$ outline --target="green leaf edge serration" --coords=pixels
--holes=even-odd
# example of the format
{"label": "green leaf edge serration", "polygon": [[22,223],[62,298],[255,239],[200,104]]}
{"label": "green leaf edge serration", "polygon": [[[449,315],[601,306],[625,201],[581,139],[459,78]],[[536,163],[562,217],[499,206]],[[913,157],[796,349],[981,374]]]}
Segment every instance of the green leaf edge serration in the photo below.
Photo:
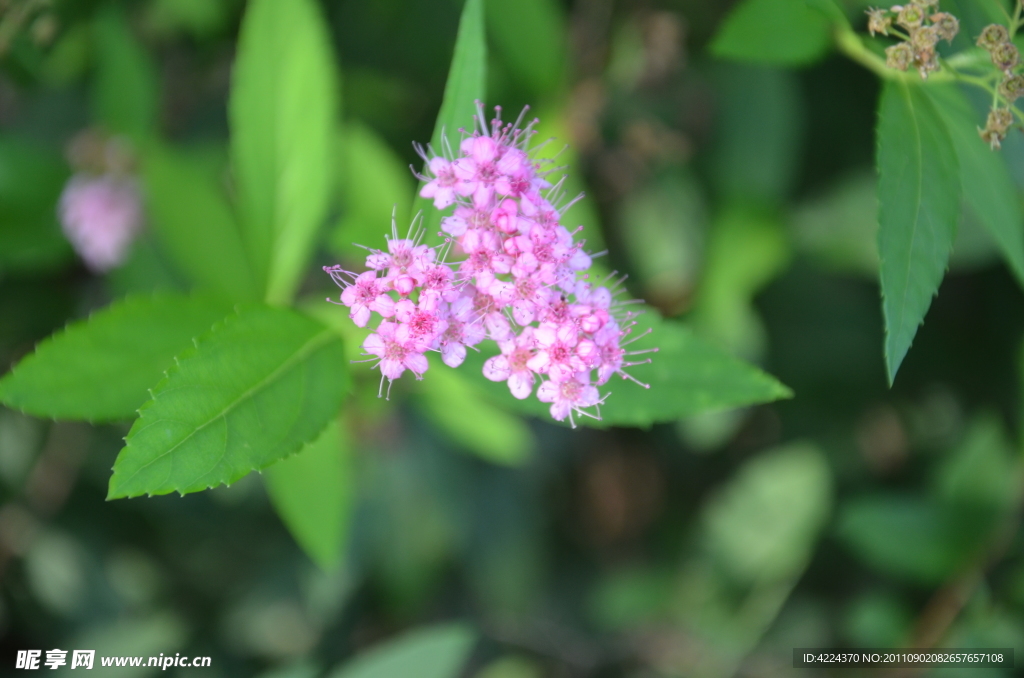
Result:
{"label": "green leaf edge serration", "polygon": [[[190,358],[196,354],[204,341],[240,316],[245,305],[237,304],[233,311],[202,335],[193,339],[193,347],[187,349],[174,358],[174,364],[168,368],[160,382],[150,389],[151,398],[138,409],[139,421],[143,417],[143,412],[156,404],[155,392],[162,388],[179,368],[181,360]],[[192,489],[176,487],[164,492],[154,493],[158,495],[170,494],[177,491],[181,497],[188,493],[212,489],[222,484],[227,487],[254,471],[258,473],[278,462],[295,455],[320,436],[329,424],[329,420],[306,439],[301,440],[281,456],[261,466],[255,467],[223,482]],[[317,344],[316,348],[325,345],[324,338],[336,340],[340,343],[342,339],[335,331],[306,314],[291,310],[303,317],[320,325],[323,329],[312,338],[305,346]],[[106,500],[146,496],[152,498],[155,494],[145,492],[118,494],[114,488],[115,471],[121,452],[114,465]],[[134,424],[132,428],[124,439],[125,443],[124,452],[136,432]],[[263,307],[263,305],[255,303],[248,307]],[[351,392],[351,383],[347,389]]]}
{"label": "green leaf edge serration", "polygon": [[[10,400],[10,395],[7,391],[11,379],[22,369],[25,362],[53,344],[61,340],[71,331],[76,331],[79,325],[88,325],[97,315],[106,314],[113,316],[125,313],[134,305],[152,302],[158,299],[178,298],[216,303],[216,299],[212,299],[200,294],[184,294],[161,291],[150,293],[132,293],[105,306],[91,310],[85,317],[68,319],[62,327],[55,330],[36,344],[31,352],[20,357],[7,373],[0,377],[0,404],[11,409],[30,416],[53,421],[82,421],[92,424],[97,424],[125,421],[127,417],[59,417],[41,411],[24,408],[15,401]],[[168,369],[164,369],[164,374],[158,385],[167,377]],[[136,414],[141,413],[142,405],[135,410]],[[229,307],[225,304],[225,313],[230,314]],[[217,322],[207,332],[221,323]],[[193,343],[201,335],[192,338]],[[150,398],[153,388],[149,388]]]}

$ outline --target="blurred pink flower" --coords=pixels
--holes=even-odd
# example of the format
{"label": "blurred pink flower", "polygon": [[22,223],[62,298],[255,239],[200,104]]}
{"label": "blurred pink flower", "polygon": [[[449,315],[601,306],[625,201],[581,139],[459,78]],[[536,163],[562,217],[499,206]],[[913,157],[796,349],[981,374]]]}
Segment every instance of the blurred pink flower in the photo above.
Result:
{"label": "blurred pink flower", "polygon": [[74,175],[64,188],[59,203],[59,216],[65,235],[90,270],[99,273],[105,272],[123,263],[133,240],[141,227],[142,215],[140,192],[135,182],[131,179],[109,175],[98,176]]}

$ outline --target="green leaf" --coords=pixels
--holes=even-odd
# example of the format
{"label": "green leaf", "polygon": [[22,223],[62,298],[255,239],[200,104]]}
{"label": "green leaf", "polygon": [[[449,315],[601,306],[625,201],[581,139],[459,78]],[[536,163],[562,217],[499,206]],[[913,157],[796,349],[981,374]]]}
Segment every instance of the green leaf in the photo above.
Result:
{"label": "green leaf", "polygon": [[[458,129],[475,130],[476,102],[484,102],[486,97],[486,75],[487,47],[486,43],[483,0],[466,0],[462,13],[442,103],[435,125],[430,144],[436,154],[443,154],[443,139],[447,138],[456,152],[459,139]],[[413,214],[423,212],[422,225],[427,238],[435,238],[440,226],[441,212],[434,208],[431,200],[420,197],[418,192],[413,204]]]}
{"label": "green leaf", "polygon": [[805,0],[744,0],[732,10],[710,45],[710,51],[717,57],[741,61],[791,66],[809,64],[819,59],[828,51],[832,40],[829,20],[823,12],[809,6]]}
{"label": "green leaf", "polygon": [[782,69],[744,64],[719,64],[713,71],[717,102],[715,125],[716,133],[711,161],[712,179],[717,192],[731,198],[777,204],[784,201],[791,189],[797,173],[804,127],[800,85],[796,74]]}
{"label": "green leaf", "polygon": [[839,516],[838,529],[840,537],[871,566],[885,573],[924,584],[936,584],[943,581],[960,567],[971,555],[971,547],[974,543],[971,526],[959,524],[956,513],[945,509],[932,502],[911,496],[881,496],[857,499],[847,503]]}
{"label": "green leaf", "polygon": [[880,102],[878,127],[879,217],[878,245],[880,258],[880,273],[886,331],[885,350],[888,377],[891,384],[906,354],[944,275],[955,233],[960,210],[960,171],[952,140],[940,115],[923,88],[890,81],[885,84]]}
{"label": "green leaf", "polygon": [[26,358],[0,381],[0,401],[9,406],[38,416],[59,419],[113,420],[131,418],[148,397],[148,389],[158,383],[177,355],[191,346],[193,339],[206,332],[230,310],[218,302],[173,295],[157,295],[150,297],[139,297],[117,302],[41,342],[34,353]]}
{"label": "green leaf", "polygon": [[354,495],[351,447],[344,430],[336,420],[329,424],[315,441],[306,445],[298,454],[280,461],[267,468],[263,475],[268,492],[276,511],[299,545],[323,570],[333,570],[340,562],[348,533]]}
{"label": "green leaf", "polygon": [[237,179],[243,238],[258,283],[266,288],[266,300],[277,305],[291,299],[305,272],[318,230],[327,212],[332,188],[338,104],[337,79],[329,37],[318,7],[312,0],[254,0],[249,3],[242,23],[229,106],[232,162]]}
{"label": "green leaf", "polygon": [[342,169],[340,173],[343,213],[330,239],[331,250],[337,255],[360,261],[366,256],[366,251],[356,245],[380,248],[385,247],[385,235],[389,233],[393,211],[397,225],[403,231],[409,224],[412,199],[411,187],[413,182],[409,168],[384,140],[368,127],[357,122],[352,122],[346,125],[338,156],[342,159]]}
{"label": "green leaf", "polygon": [[765,333],[759,317],[753,307],[754,297],[766,285],[784,271],[790,260],[791,250],[781,223],[773,214],[730,204],[715,220],[710,233],[705,255],[704,270],[694,305],[693,324],[706,335],[718,340],[731,350],[748,359],[758,358],[766,344]]}
{"label": "green leaf", "polygon": [[964,441],[946,458],[937,470],[934,485],[938,498],[963,512],[971,511],[975,527],[991,526],[993,519],[1012,506],[1018,475],[1016,471],[1011,447],[999,418],[989,413],[979,417],[971,423]]}
{"label": "green leaf", "polygon": [[483,399],[471,380],[466,379],[460,372],[435,362],[428,377],[418,384],[418,396],[417,403],[423,411],[457,443],[469,451],[491,462],[508,465],[521,465],[527,461],[534,445],[533,437],[528,426],[518,417],[506,412]]}
{"label": "green leaf", "polygon": [[976,132],[981,119],[961,91],[951,84],[924,88],[944,120],[957,156],[964,199],[998,244],[1007,262],[1019,281],[1024,285],[1024,218],[1019,195],[1002,156],[988,147]]}
{"label": "green leaf", "polygon": [[828,518],[832,502],[831,473],[821,452],[810,444],[797,443],[759,456],[745,464],[731,482],[707,504],[702,518],[711,550],[734,575],[744,582],[751,582],[787,578],[799,572],[806,566],[818,534]]}
{"label": "green leaf", "polygon": [[247,306],[199,339],[195,348],[179,356],[163,381],[152,391],[152,399],[143,406],[114,465],[108,498],[196,491],[222,484],[229,484],[253,470],[259,470],[295,452],[316,438],[337,412],[349,384],[341,341],[331,329],[293,311],[261,306]]}
{"label": "green leaf", "polygon": [[[638,336],[650,328],[652,332],[628,346],[631,351],[658,348],[650,363],[627,368],[627,372],[639,381],[650,385],[649,389],[616,377],[600,388],[602,394],[609,394],[601,410],[601,421],[577,416],[576,422],[591,426],[648,426],[704,412],[729,409],[788,398],[793,394],[788,388],[757,368],[734,357],[699,337],[682,323],[662,320],[656,311],[649,309],[639,318],[631,336]],[[513,411],[535,415],[550,421],[549,406],[536,400],[536,393],[522,401],[512,398],[505,383],[492,383],[481,377],[478,382],[482,391],[496,404]],[[467,357],[465,368],[479,374],[486,356],[473,353]]]}
{"label": "green leaf", "polygon": [[94,83],[93,104],[95,117],[112,132],[125,135],[137,142],[152,135],[156,129],[159,92],[159,83],[155,67],[146,51],[135,39],[123,14],[118,9],[110,8],[98,14],[94,26],[94,45],[96,56],[96,78]]}
{"label": "green leaf", "polygon": [[160,240],[175,263],[198,287],[234,301],[257,300],[260,295],[252,275],[235,219],[226,198],[218,187],[215,173],[206,171],[202,164],[183,153],[153,144],[147,149],[144,159],[143,175],[149,213]]}
{"label": "green leaf", "polygon": [[516,79],[526,85],[536,98],[553,94],[561,85],[565,77],[565,43],[566,29],[561,7],[552,0],[487,0],[486,13],[488,31],[505,64]]}
{"label": "green leaf", "polygon": [[420,678],[456,678],[462,674],[462,669],[476,640],[476,634],[464,624],[448,624],[413,630],[374,648],[329,674],[329,678],[395,678],[409,676]]}
{"label": "green leaf", "polygon": [[20,270],[50,267],[64,262],[71,257],[71,249],[58,226],[56,208],[62,188],[67,179],[67,167],[58,154],[26,140],[3,136],[0,140],[0,268]]}

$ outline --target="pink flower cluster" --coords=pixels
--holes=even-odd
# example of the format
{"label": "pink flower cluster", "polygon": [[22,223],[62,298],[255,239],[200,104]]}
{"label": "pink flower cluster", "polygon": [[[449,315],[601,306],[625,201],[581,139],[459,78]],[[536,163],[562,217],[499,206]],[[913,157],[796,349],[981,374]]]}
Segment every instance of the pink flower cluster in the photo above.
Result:
{"label": "pink flower cluster", "polygon": [[[422,243],[416,228],[407,238],[399,238],[393,225],[386,252],[373,249],[365,260],[369,271],[357,275],[338,266],[324,268],[343,289],[340,300],[357,326],[365,327],[374,312],[383,319],[361,346],[377,363],[384,379],[395,380],[408,369],[419,379],[428,368],[425,352],[438,350],[446,366],[459,367],[468,349],[489,338],[496,342],[501,352],[484,363],[483,376],[493,381],[506,381],[514,398],[527,399],[537,384],[537,399],[549,404],[552,418],[574,423],[573,413],[599,418],[599,406],[606,399],[597,390],[615,374],[632,379],[623,368],[640,363],[628,363],[624,339],[631,331],[636,313],[625,311],[610,289],[586,281],[592,258],[570,231],[559,222],[573,201],[559,208],[554,205],[562,187],[546,181],[543,161],[532,158],[528,148],[534,122],[523,129],[496,118],[489,127],[480,112],[478,130],[463,137],[457,155],[438,156],[418,148],[429,169],[420,196],[432,199],[436,209],[456,208],[440,224],[446,236],[445,244],[434,248]],[[448,253],[455,253],[457,261],[445,262]]]}

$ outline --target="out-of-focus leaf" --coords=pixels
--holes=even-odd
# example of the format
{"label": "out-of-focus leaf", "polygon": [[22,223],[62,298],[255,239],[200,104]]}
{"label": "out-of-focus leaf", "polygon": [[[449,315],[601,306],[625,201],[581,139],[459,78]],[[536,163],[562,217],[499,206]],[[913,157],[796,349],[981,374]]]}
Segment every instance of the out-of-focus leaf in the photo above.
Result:
{"label": "out-of-focus leaf", "polygon": [[707,216],[702,194],[696,181],[689,174],[673,172],[661,177],[644,190],[632,192],[623,205],[623,223],[628,225],[623,234],[628,254],[643,285],[644,296],[647,302],[670,311],[681,311],[692,295],[701,264]]}
{"label": "out-of-focus leaf", "polygon": [[162,293],[184,293],[188,286],[186,282],[168,259],[164,248],[160,246],[151,232],[143,231],[133,241],[126,261],[106,274],[105,282],[112,294],[116,297]]}
{"label": "out-of-focus leaf", "polygon": [[316,440],[306,445],[298,454],[280,461],[266,469],[263,475],[268,492],[278,514],[300,546],[324,570],[334,569],[341,559],[348,532],[354,495],[352,478],[351,447],[343,428],[335,421],[328,425]]}
{"label": "out-of-focus leaf", "polygon": [[206,332],[228,312],[229,308],[218,302],[172,295],[156,295],[117,302],[42,342],[33,354],[26,358],[0,381],[0,398],[6,405],[38,416],[66,419],[111,420],[131,418],[148,397],[148,390],[157,384],[176,356],[192,346],[192,340]]}
{"label": "out-of-focus leaf", "polygon": [[486,7],[488,32],[493,38],[496,49],[511,73],[529,88],[536,97],[552,94],[560,85],[564,77],[566,27],[561,7],[552,0],[487,0]]}
{"label": "out-of-focus leaf", "polygon": [[844,625],[846,634],[853,646],[870,647],[898,647],[905,639],[913,621],[911,613],[896,595],[874,594],[860,595],[853,601],[846,615]]}
{"label": "out-of-focus leaf", "polygon": [[229,3],[222,0],[156,0],[150,4],[146,16],[148,26],[158,34],[167,34],[180,30],[184,30],[199,38],[206,37],[220,29],[228,18],[231,8]]}
{"label": "out-of-focus leaf", "polygon": [[513,655],[506,655],[495,660],[481,669],[473,678],[541,678],[544,674],[542,667],[535,662],[523,656]]}
{"label": "out-of-focus leaf", "polygon": [[876,279],[879,267],[876,241],[877,221],[877,180],[873,174],[863,173],[844,178],[826,192],[797,206],[792,216],[793,235],[796,247],[820,265],[830,270],[862,274]]}
{"label": "out-of-focus leaf", "polygon": [[979,418],[972,423],[962,444],[952,452],[939,468],[935,479],[935,487],[939,498],[963,510],[981,510],[988,514],[985,518],[994,518],[997,513],[1007,508],[1012,501],[1017,477],[1010,444],[999,420],[990,414]]}
{"label": "out-of-focus leaf", "polygon": [[704,508],[703,521],[710,549],[727,569],[741,581],[748,583],[788,578],[801,571],[808,561],[818,534],[828,518],[832,502],[831,472],[821,452],[810,444],[794,444],[759,456],[744,465],[735,478]]}
{"label": "out-of-focus leaf", "polygon": [[337,80],[329,36],[317,4],[309,0],[254,0],[248,4],[242,25],[229,105],[232,162],[237,178],[242,234],[258,285],[265,286],[267,301],[278,305],[290,300],[302,278],[319,229],[327,211],[332,188],[338,103]]}
{"label": "out-of-focus leaf", "polygon": [[[73,647],[95,649],[94,667],[101,676],[104,669],[100,664],[99,657],[122,656],[156,656],[162,653],[169,655],[184,646],[188,638],[188,628],[183,619],[168,613],[161,613],[88,627],[86,631],[74,639]],[[158,675],[153,669],[146,666],[148,659],[139,667],[124,666],[105,670],[110,673],[129,678],[141,678],[145,676]],[[68,666],[72,657],[68,654]]]}
{"label": "out-of-focus leaf", "polygon": [[94,26],[94,45],[96,60],[96,78],[94,83],[93,104],[95,118],[112,132],[125,135],[138,142],[153,134],[156,128],[159,99],[159,83],[155,67],[150,57],[134,37],[122,13],[111,5],[97,16]]}
{"label": "out-of-focus leaf", "polygon": [[488,461],[506,465],[520,465],[528,461],[534,442],[529,427],[519,418],[495,406],[481,396],[472,382],[456,371],[442,364],[434,363],[428,377],[419,384],[417,402],[420,408],[459,445]]}
{"label": "out-of-focus leaf", "polygon": [[415,676],[419,678],[458,678],[476,640],[476,634],[464,624],[446,624],[414,630],[375,647],[329,674],[329,678],[397,678],[401,676]]}
{"label": "out-of-focus leaf", "polygon": [[71,250],[57,223],[57,205],[62,188],[67,178],[67,168],[58,155],[27,141],[3,136],[0,140],[0,269],[19,270],[50,267],[66,261],[71,256]]}
{"label": "out-of-focus leaf", "polygon": [[785,70],[744,65],[723,65],[713,71],[717,95],[716,136],[711,165],[713,180],[718,191],[730,198],[778,203],[784,200],[793,183],[799,157],[803,124],[799,85],[794,74]]}
{"label": "out-of-focus leaf", "polygon": [[909,496],[879,496],[851,500],[842,508],[838,523],[838,533],[855,552],[870,565],[886,574],[904,578],[924,584],[934,584],[942,581],[956,570],[971,554],[970,547],[976,539],[956,519],[956,515],[927,500]]}
{"label": "out-of-focus leaf", "polygon": [[956,152],[942,117],[923,88],[892,81],[885,83],[879,106],[878,141],[879,203],[879,225],[878,240],[881,265],[880,273],[886,331],[885,356],[889,382],[893,381],[944,275],[960,212],[961,179]]}
{"label": "out-of-focus leaf", "polygon": [[645,568],[635,568],[612,574],[602,579],[600,584],[595,590],[590,605],[593,617],[602,626],[611,630],[624,630],[655,622],[664,616],[672,602],[673,579],[662,572]]}
{"label": "out-of-focus leaf", "polygon": [[234,301],[258,300],[260,291],[255,282],[243,246],[237,223],[225,197],[219,189],[214,175],[206,171],[202,164],[181,153],[154,144],[146,151],[143,175],[149,213],[160,240],[178,267],[200,288]]}
{"label": "out-of-focus leaf", "polygon": [[[635,383],[614,377],[600,391],[609,394],[601,410],[601,421],[577,415],[574,422],[590,426],[648,426],[707,411],[735,408],[792,397],[788,388],[757,368],[734,357],[695,335],[689,328],[678,322],[662,320],[657,312],[650,310],[641,315],[632,336],[636,336],[651,328],[653,332],[628,346],[632,350],[658,349],[651,363],[627,368],[627,372],[651,387],[647,390]],[[514,411],[549,419],[549,406],[536,400],[536,392],[524,401],[512,398],[505,383],[492,383],[480,378],[481,389],[497,404]],[[464,368],[479,374],[486,356],[474,354],[468,357]]]}
{"label": "out-of-focus leaf", "polygon": [[[459,129],[475,130],[476,102],[484,102],[486,98],[486,73],[487,51],[484,14],[484,0],[466,0],[459,23],[459,27],[442,103],[431,139],[431,146],[436,154],[442,155],[444,147],[442,140],[446,138],[457,153],[459,138]],[[422,211],[423,217],[422,225],[428,240],[436,238],[442,216],[441,212],[433,207],[432,201],[421,197],[417,194],[413,202],[413,215]]]}
{"label": "out-of-focus leaf", "polygon": [[1004,160],[1000,154],[991,150],[976,132],[978,116],[962,93],[953,84],[922,88],[930,97],[944,121],[957,156],[964,199],[999,245],[1005,259],[1020,282],[1024,285],[1024,211],[1021,207],[1021,198],[1013,183]]}
{"label": "out-of-focus leaf", "polygon": [[336,254],[361,261],[367,252],[356,245],[384,249],[386,235],[390,233],[392,213],[400,233],[404,234],[409,225],[413,180],[409,169],[392,149],[370,128],[357,122],[351,122],[345,128],[343,141],[339,143],[338,156],[343,160],[340,173],[343,214],[330,237],[331,250]]}
{"label": "out-of-focus leaf", "polygon": [[790,247],[781,224],[772,215],[734,205],[717,217],[712,226],[706,250],[703,275],[694,305],[693,324],[703,333],[720,341],[731,350],[748,359],[757,359],[765,345],[764,331],[752,305],[755,294],[784,270],[790,259]]}
{"label": "out-of-focus leaf", "polygon": [[719,29],[710,46],[711,53],[719,58],[790,66],[809,64],[824,56],[831,44],[831,33],[829,21],[825,14],[809,6],[805,0],[744,0],[733,9]]}
{"label": "out-of-focus leaf", "polygon": [[109,499],[147,494],[186,493],[233,482],[253,470],[258,470],[294,453],[317,437],[335,415],[348,388],[348,376],[341,341],[332,330],[311,319],[288,310],[259,306],[245,307],[198,340],[194,349],[181,354],[141,410],[115,463],[109,491]]}

